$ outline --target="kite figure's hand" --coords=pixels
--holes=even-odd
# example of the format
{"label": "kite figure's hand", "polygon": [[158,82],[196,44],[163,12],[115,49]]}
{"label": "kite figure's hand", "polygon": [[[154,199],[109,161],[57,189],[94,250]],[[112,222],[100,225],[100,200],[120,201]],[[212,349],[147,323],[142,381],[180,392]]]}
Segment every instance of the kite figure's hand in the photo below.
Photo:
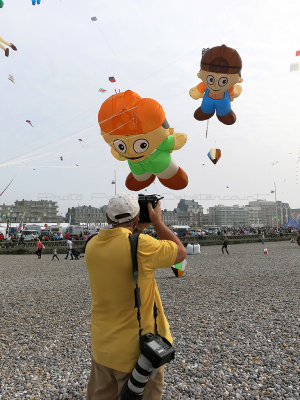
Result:
{"label": "kite figure's hand", "polygon": [[187,140],[187,135],[183,133],[175,133],[173,134],[174,138],[174,149],[172,150],[177,150],[183,147],[185,144]]}
{"label": "kite figure's hand", "polygon": [[204,93],[201,93],[198,89],[197,87],[194,87],[190,89],[189,94],[192,98],[196,100],[200,98],[203,98],[204,97]]}
{"label": "kite figure's hand", "polygon": [[242,91],[242,86],[238,85],[234,85],[234,95],[233,97],[235,98],[239,97]]}

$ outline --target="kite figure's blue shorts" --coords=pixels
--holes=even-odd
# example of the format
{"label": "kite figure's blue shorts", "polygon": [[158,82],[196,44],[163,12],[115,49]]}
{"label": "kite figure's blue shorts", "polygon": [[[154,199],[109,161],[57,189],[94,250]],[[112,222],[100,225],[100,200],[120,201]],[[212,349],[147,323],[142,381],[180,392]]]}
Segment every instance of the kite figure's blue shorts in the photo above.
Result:
{"label": "kite figure's blue shorts", "polygon": [[217,115],[222,116],[224,116],[228,114],[231,110],[230,97],[228,91],[224,91],[224,96],[222,99],[216,100],[209,97],[209,89],[206,89],[204,93],[204,97],[201,105],[201,109],[204,113],[208,114],[212,114],[216,111]]}

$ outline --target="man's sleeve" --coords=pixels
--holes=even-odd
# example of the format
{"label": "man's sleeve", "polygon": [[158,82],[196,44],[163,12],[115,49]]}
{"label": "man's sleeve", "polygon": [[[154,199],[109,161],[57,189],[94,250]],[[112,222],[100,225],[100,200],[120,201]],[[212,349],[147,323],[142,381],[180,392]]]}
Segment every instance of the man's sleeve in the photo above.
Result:
{"label": "man's sleeve", "polygon": [[174,263],[177,256],[178,249],[176,244],[172,241],[168,240],[158,240],[153,238],[148,235],[144,235],[140,235],[138,249],[139,259],[145,267],[150,269],[165,268],[170,268]]}

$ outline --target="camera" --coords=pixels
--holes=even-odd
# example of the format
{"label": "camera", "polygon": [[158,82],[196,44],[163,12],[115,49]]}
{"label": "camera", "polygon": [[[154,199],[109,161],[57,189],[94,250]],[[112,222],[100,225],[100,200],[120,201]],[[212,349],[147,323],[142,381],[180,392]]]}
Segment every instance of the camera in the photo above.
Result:
{"label": "camera", "polygon": [[164,198],[156,194],[149,195],[139,194],[138,196],[138,200],[140,208],[139,222],[143,223],[146,222],[151,222],[149,215],[147,203],[151,203],[153,208],[155,208],[159,200],[163,199]]}
{"label": "camera", "polygon": [[121,400],[138,400],[143,398],[144,390],[146,384],[153,370],[171,361],[175,356],[175,350],[166,338],[157,335],[153,336],[152,332],[141,336],[140,347],[141,354],[134,369],[133,370],[128,380],[124,385],[121,394]]}

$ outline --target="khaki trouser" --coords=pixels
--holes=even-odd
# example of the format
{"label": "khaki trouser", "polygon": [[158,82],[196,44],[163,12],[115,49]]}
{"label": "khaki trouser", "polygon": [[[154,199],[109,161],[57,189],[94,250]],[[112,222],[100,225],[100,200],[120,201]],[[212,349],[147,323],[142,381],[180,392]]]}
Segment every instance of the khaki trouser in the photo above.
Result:
{"label": "khaki trouser", "polygon": [[[92,360],[92,364],[90,377],[87,390],[87,400],[120,400],[119,396],[123,387],[125,382],[129,379],[130,373],[126,373],[115,370],[101,365]],[[162,396],[164,381],[164,365],[157,370],[157,373],[153,379],[150,377],[145,387],[143,400],[161,400]]]}

